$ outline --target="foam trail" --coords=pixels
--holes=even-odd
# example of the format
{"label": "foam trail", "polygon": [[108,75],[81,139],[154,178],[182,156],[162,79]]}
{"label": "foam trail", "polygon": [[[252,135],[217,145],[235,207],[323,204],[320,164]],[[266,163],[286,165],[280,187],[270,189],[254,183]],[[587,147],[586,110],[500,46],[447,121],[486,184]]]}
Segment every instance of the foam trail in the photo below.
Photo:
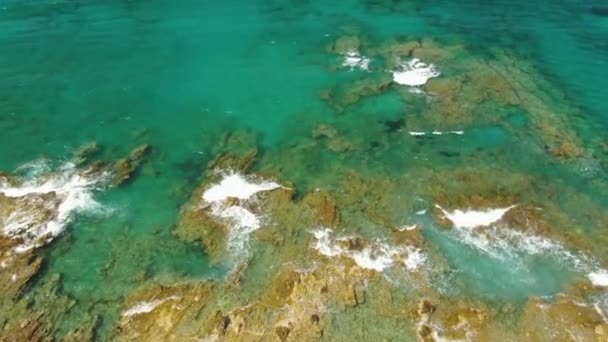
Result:
{"label": "foam trail", "polygon": [[152,301],[148,302],[141,302],[135,305],[129,309],[122,313],[121,317],[126,318],[146,313],[150,312],[157,308],[160,305],[170,300],[178,300],[181,298],[176,296],[171,296],[166,298]]}
{"label": "foam trail", "polygon": [[571,251],[559,242],[545,237],[513,229],[503,224],[497,224],[502,218],[504,214],[514,206],[503,208],[480,211],[465,211],[457,210],[449,212],[436,205],[443,212],[445,216],[453,222],[455,227],[450,232],[456,239],[465,244],[492,258],[521,265],[525,264],[530,257],[543,255],[549,257],[565,267],[584,274],[596,287],[608,287],[608,271],[602,269],[597,261],[581,252]]}

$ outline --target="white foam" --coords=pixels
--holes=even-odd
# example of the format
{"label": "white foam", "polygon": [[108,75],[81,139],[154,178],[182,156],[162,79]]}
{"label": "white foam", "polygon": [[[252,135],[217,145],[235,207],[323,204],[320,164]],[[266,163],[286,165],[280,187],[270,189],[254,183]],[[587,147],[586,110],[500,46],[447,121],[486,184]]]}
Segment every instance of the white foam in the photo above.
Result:
{"label": "white foam", "polygon": [[401,64],[399,71],[393,71],[393,80],[399,84],[415,87],[424,85],[431,78],[438,77],[440,73],[433,64],[428,64],[424,63],[418,59],[415,58]]}
{"label": "white foam", "polygon": [[500,208],[481,210],[462,210],[458,209],[453,211],[447,211],[438,205],[434,205],[441,210],[445,218],[449,219],[456,227],[465,228],[472,228],[488,226],[501,220],[505,213],[516,206],[514,205],[504,208]]}
{"label": "white foam", "polygon": [[418,268],[426,262],[426,257],[424,253],[419,249],[413,248],[411,248],[405,260],[403,260],[404,263],[406,268],[411,271],[417,270]]}
{"label": "white foam", "polygon": [[463,135],[465,131],[458,130],[460,131],[453,130],[455,131],[444,131],[434,130],[429,132],[421,131],[409,131],[408,133],[413,136],[422,136],[430,134],[430,135],[434,135],[438,136],[451,134],[454,135]]}
{"label": "white foam", "polygon": [[[93,197],[93,193],[98,187],[103,178],[90,178],[79,175],[73,164],[67,164],[61,168],[59,172],[43,175],[37,174],[36,178],[24,182],[18,186],[14,186],[4,183],[0,183],[0,193],[7,197],[16,198],[32,205],[23,205],[23,210],[14,212],[3,223],[2,233],[8,236],[22,240],[22,244],[16,248],[16,252],[24,252],[39,246],[43,239],[46,244],[60,234],[72,219],[75,213],[93,210],[100,208],[99,204]],[[48,220],[44,222],[35,221],[37,216],[30,210],[45,210],[53,214],[48,216]],[[54,193],[58,202],[46,201],[41,195]]]}
{"label": "white foam", "polygon": [[367,57],[363,56],[356,50],[351,50],[344,55],[344,59],[342,65],[344,67],[349,67],[351,71],[355,69],[368,70],[371,59]]}
{"label": "white foam", "polygon": [[414,224],[412,225],[408,225],[397,228],[397,230],[401,232],[405,231],[409,231],[416,230],[418,227],[418,225]]}
{"label": "white foam", "polygon": [[227,219],[232,220],[233,223],[241,229],[245,229],[251,231],[257,230],[261,226],[260,218],[245,208],[240,206],[232,206],[222,209],[214,210],[214,215]]}
{"label": "white foam", "polygon": [[247,251],[247,243],[250,234],[261,227],[262,221],[260,216],[244,206],[247,203],[232,204],[224,202],[227,198],[235,198],[241,201],[246,202],[255,200],[257,194],[263,192],[270,191],[283,187],[276,182],[264,181],[254,182],[237,173],[231,173],[225,175],[218,184],[211,186],[208,190],[204,192],[202,197],[205,203],[210,205],[212,215],[226,222],[228,228],[226,248],[231,254],[238,258],[243,256]]}
{"label": "white foam", "polygon": [[340,256],[344,256],[350,258],[360,267],[381,272],[393,266],[399,262],[408,270],[413,271],[425,262],[426,258],[420,249],[410,246],[395,246],[379,240],[374,241],[360,250],[351,250],[343,247],[341,243],[350,238],[344,237],[333,238],[333,230],[326,228],[313,231],[313,234],[316,240],[312,247],[317,250],[320,254],[331,257]]}
{"label": "white foam", "polygon": [[138,303],[129,309],[122,313],[122,317],[126,318],[138,315],[145,313],[148,313],[152,311],[160,305],[170,300],[179,300],[180,297],[175,296],[171,296],[166,298],[152,301],[148,302],[142,302]]}
{"label": "white foam", "polygon": [[510,263],[515,267],[524,267],[529,262],[531,257],[538,256],[548,257],[564,267],[587,275],[595,286],[608,286],[608,271],[601,269],[597,261],[583,253],[572,251],[565,247],[561,243],[542,236],[510,228],[505,225],[495,224],[481,229],[472,229],[468,227],[457,226],[450,232],[456,239],[489,257]]}
{"label": "white foam", "polygon": [[228,198],[237,198],[243,200],[245,200],[260,192],[273,190],[281,187],[279,183],[265,181],[263,182],[256,183],[248,181],[245,177],[237,173],[232,173],[227,175],[217,184],[212,186],[203,193],[203,198],[205,201],[210,203],[215,202],[222,201]]}
{"label": "white foam", "polygon": [[608,286],[608,271],[604,270],[596,270],[598,271],[591,272],[587,275],[588,279],[596,286],[604,287]]}
{"label": "white foam", "polygon": [[380,246],[380,250],[374,251],[371,247],[367,247],[360,251],[350,253],[350,257],[354,260],[356,264],[363,268],[367,269],[371,269],[376,271],[381,272],[390,267],[394,264],[395,260],[393,254],[398,253],[396,250],[392,250],[385,246]]}

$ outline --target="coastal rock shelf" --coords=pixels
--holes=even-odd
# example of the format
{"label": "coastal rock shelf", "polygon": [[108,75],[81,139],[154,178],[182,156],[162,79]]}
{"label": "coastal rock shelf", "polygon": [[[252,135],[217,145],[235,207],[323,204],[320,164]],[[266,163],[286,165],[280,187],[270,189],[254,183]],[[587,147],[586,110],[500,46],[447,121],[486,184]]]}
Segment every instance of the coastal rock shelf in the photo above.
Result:
{"label": "coastal rock shelf", "polygon": [[608,341],[608,127],[608,51],[605,19],[588,3],[562,0],[462,1],[379,0],[307,1],[267,0],[235,1],[4,1],[0,6],[0,137],[0,341]]}

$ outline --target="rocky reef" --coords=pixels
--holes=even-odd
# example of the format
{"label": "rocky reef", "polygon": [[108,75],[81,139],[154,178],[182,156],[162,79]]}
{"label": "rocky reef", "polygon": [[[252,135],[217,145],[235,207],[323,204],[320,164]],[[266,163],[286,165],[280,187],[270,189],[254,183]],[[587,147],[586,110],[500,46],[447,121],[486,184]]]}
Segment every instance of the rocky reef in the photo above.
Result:
{"label": "rocky reef", "polygon": [[[3,340],[28,341],[37,341],[48,340],[53,336],[62,336],[62,340],[71,341],[92,340],[98,317],[83,317],[84,326],[70,331],[59,331],[56,322],[76,304],[73,300],[61,293],[61,280],[59,274],[36,285],[40,288],[34,293],[28,291],[29,286],[36,281],[44,261],[38,250],[49,244],[68,227],[77,213],[98,210],[101,206],[94,200],[94,193],[111,184],[119,185],[132,176],[150,147],[141,147],[134,150],[127,159],[131,165],[127,168],[116,168],[121,162],[114,164],[90,160],[98,151],[97,144],[90,144],[76,151],[73,161],[53,171],[35,172],[33,176],[2,174],[0,179],[0,260],[2,291],[0,298],[1,311],[0,320],[0,335]],[[48,168],[41,162],[32,166],[44,170]]]}
{"label": "rocky reef", "polygon": [[[543,143],[542,147],[553,156],[569,159],[587,155],[568,117],[574,116],[579,110],[573,106],[560,94],[544,81],[538,70],[526,60],[502,50],[493,49],[490,56],[482,57],[468,51],[463,45],[445,44],[429,39],[415,40],[390,40],[376,45],[366,44],[365,51],[368,56],[384,61],[383,71],[365,75],[345,85],[323,91],[322,96],[336,112],[341,113],[365,98],[382,94],[392,90],[400,93],[405,104],[418,103],[418,107],[414,113],[406,111],[406,130],[415,132],[429,130],[461,130],[474,123],[501,122],[514,107],[525,111]],[[361,49],[361,40],[353,36],[345,36],[337,39],[328,51],[338,54]],[[518,127],[507,127],[517,133]]]}
{"label": "rocky reef", "polygon": [[[331,189],[317,188],[301,193],[279,172],[272,174],[255,160],[257,146],[253,143],[242,153],[219,153],[204,172],[206,176],[182,210],[176,236],[188,240],[199,240],[216,261],[236,263],[224,280],[191,282],[147,286],[133,293],[123,305],[122,318],[115,334],[126,340],[157,338],[168,340],[204,339],[209,340],[336,340],[344,337],[345,331],[355,338],[395,338],[396,331],[407,332],[411,338],[422,341],[459,340],[543,340],[565,335],[569,330],[584,340],[603,339],[606,325],[592,299],[603,290],[586,284],[584,289],[567,289],[553,301],[531,297],[526,305],[454,298],[436,283],[448,269],[449,260],[426,242],[424,226],[413,222],[406,224],[395,203],[416,215],[428,217],[447,229],[485,227],[506,227],[547,239],[564,250],[591,248],[572,236],[564,236],[559,228],[566,223],[555,208],[536,209],[543,198],[531,196],[528,188],[537,180],[530,176],[494,169],[410,170],[406,176],[365,175],[349,170],[331,170],[340,181]],[[311,140],[334,139],[339,134],[330,125],[315,127]],[[237,245],[250,251],[243,255],[230,247],[234,230],[247,235],[246,243]],[[420,197],[401,198],[400,189],[407,189]],[[237,132],[232,138],[247,135]]]}

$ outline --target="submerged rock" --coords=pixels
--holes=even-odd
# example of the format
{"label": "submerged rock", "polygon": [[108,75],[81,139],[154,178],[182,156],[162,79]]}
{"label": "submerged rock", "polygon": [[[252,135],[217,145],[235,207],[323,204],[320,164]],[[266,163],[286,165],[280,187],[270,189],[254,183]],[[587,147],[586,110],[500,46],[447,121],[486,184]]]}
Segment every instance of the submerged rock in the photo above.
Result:
{"label": "submerged rock", "polygon": [[304,206],[309,208],[309,210],[313,211],[312,215],[317,219],[318,225],[326,227],[336,227],[339,223],[339,213],[337,205],[332,197],[328,192],[321,190],[308,193],[304,198],[303,201]]}
{"label": "submerged rock", "polygon": [[329,48],[331,53],[344,55],[352,51],[359,51],[361,44],[359,37],[355,36],[343,36],[339,38]]}
{"label": "submerged rock", "polygon": [[341,113],[349,107],[357,103],[367,97],[380,94],[388,90],[392,86],[393,82],[392,78],[388,75],[382,75],[379,77],[370,77],[357,80],[346,86],[331,91],[327,100],[332,107],[339,113]]}
{"label": "submerged rock", "polygon": [[320,124],[316,126],[315,126],[312,132],[312,135],[313,139],[317,139],[326,138],[332,139],[336,137],[338,135],[338,131],[332,126],[328,124]]}
{"label": "submerged rock", "polygon": [[537,298],[533,298],[528,301],[523,314],[521,326],[521,334],[523,338],[530,340],[565,340],[588,341],[600,341],[606,336],[604,328],[605,322],[596,309],[591,305],[566,296],[559,296],[554,303],[549,303]]}
{"label": "submerged rock", "polygon": [[74,163],[78,166],[88,163],[92,157],[93,157],[99,152],[101,148],[96,142],[92,142],[81,147],[74,153]]}
{"label": "submerged rock", "polygon": [[131,151],[128,157],[120,159],[112,165],[113,178],[113,182],[115,185],[119,185],[123,184],[132,179],[133,175],[139,168],[144,161],[147,156],[151,151],[151,145],[145,144],[137,147]]}

